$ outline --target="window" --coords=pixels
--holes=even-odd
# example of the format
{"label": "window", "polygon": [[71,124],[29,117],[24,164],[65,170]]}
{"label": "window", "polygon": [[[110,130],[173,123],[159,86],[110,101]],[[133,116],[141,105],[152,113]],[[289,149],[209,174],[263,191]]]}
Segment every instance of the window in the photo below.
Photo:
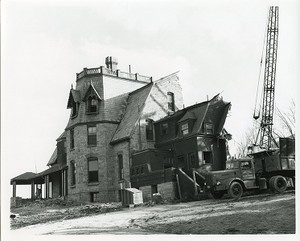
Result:
{"label": "window", "polygon": [[90,202],[96,202],[98,198],[97,199],[99,192],[91,192],[90,195]]}
{"label": "window", "polygon": [[208,134],[213,134],[214,132],[214,125],[210,123],[205,123],[205,133]]}
{"label": "window", "polygon": [[119,174],[119,179],[122,180],[124,179],[124,173],[123,162],[123,158],[122,154],[119,154],[118,157]]}
{"label": "window", "polygon": [[98,159],[93,157],[92,158],[88,158],[88,181],[89,183],[94,182],[98,182]]}
{"label": "window", "polygon": [[189,127],[188,123],[184,123],[186,124],[182,124],[181,127],[181,134],[184,135],[188,134],[189,132]]}
{"label": "window", "polygon": [[151,119],[147,119],[146,122],[146,139],[148,140],[152,140],[154,139],[153,132],[153,120]]}
{"label": "window", "polygon": [[174,93],[170,92],[167,93],[168,101],[168,110],[171,111],[175,111],[175,106],[174,97]]}
{"label": "window", "polygon": [[246,162],[241,162],[241,169],[243,170],[247,169],[251,169],[251,161],[244,161]]}
{"label": "window", "polygon": [[98,111],[98,101],[96,97],[95,96],[91,96],[88,98],[87,107],[87,112],[90,113],[97,113]]}
{"label": "window", "polygon": [[76,183],[76,165],[74,161],[71,161],[70,164],[71,179],[71,185],[75,185]]}
{"label": "window", "polygon": [[71,118],[75,118],[77,115],[77,107],[78,107],[76,102],[73,102],[72,110],[71,117]]}
{"label": "window", "polygon": [[74,129],[71,129],[70,132],[70,149],[74,149]]}
{"label": "window", "polygon": [[162,123],[161,126],[161,135],[166,135],[168,132],[168,123]]}
{"label": "window", "polygon": [[87,139],[88,145],[97,145],[97,132],[96,125],[88,125],[88,135]]}
{"label": "window", "polygon": [[203,151],[203,156],[204,164],[208,163],[212,163],[212,153],[209,151]]}

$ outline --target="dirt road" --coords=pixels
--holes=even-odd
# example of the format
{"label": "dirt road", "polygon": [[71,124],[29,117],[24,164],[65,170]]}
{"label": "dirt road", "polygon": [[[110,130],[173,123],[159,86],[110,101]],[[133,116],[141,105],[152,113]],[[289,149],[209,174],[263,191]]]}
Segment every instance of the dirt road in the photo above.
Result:
{"label": "dirt road", "polygon": [[184,203],[164,205],[159,205],[152,207],[139,207],[108,213],[68,220],[57,221],[29,226],[11,231],[18,235],[27,234],[34,234],[38,235],[49,234],[133,234],[291,234],[295,233],[295,196],[294,191],[282,194],[263,194],[245,197],[238,201],[233,201],[229,199],[215,200],[210,199],[208,200]]}

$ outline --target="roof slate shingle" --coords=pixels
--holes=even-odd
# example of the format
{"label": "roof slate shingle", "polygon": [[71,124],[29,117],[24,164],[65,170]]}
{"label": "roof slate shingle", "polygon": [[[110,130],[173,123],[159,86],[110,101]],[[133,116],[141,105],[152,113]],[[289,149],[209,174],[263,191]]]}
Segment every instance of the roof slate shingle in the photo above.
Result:
{"label": "roof slate shingle", "polygon": [[139,118],[141,114],[146,100],[149,94],[153,84],[151,83],[137,90],[130,93],[129,96],[125,113],[110,143],[114,143],[119,141],[130,137]]}

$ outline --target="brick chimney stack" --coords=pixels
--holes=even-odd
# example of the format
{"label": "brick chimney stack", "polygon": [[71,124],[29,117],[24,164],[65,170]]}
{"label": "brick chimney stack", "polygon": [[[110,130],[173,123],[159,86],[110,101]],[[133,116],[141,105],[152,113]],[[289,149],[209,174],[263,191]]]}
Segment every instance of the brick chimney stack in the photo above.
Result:
{"label": "brick chimney stack", "polygon": [[112,71],[116,71],[117,69],[118,62],[117,58],[110,56],[109,56],[105,58],[105,63],[107,68],[111,69]]}

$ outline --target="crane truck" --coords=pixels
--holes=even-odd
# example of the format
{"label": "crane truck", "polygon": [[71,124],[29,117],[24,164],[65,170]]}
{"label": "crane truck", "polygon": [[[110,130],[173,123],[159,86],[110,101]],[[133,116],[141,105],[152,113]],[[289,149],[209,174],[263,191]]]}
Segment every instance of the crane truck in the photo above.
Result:
{"label": "crane truck", "polygon": [[214,171],[207,173],[205,179],[205,188],[211,193],[214,198],[221,198],[226,192],[234,199],[238,199],[242,196],[244,191],[256,189],[269,189],[275,192],[284,192],[290,182],[291,186],[295,186],[295,138],[280,138],[278,144],[272,134],[274,106],[275,80],[278,40],[278,6],[270,6],[269,12],[266,41],[265,61],[263,91],[263,97],[262,114],[254,115],[254,120],[260,120],[260,126],[255,143],[249,148],[249,152],[247,158],[229,160],[226,164],[226,170]]}

